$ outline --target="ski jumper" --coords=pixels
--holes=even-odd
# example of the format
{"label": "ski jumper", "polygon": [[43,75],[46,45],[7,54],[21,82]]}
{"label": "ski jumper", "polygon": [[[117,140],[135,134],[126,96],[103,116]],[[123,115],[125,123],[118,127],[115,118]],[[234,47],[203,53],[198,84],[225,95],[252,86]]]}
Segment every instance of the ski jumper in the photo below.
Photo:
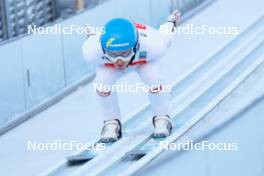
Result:
{"label": "ski jumper", "polygon": [[[133,60],[126,69],[122,70],[116,69],[112,63],[104,57],[104,53],[101,47],[99,35],[92,35],[83,43],[82,50],[84,58],[89,64],[96,64],[96,76],[94,81],[98,86],[98,84],[110,86],[114,85],[117,80],[122,76],[127,74],[132,71],[136,72],[140,77],[145,84],[151,87],[149,91],[149,99],[153,113],[153,117],[155,115],[169,115],[169,92],[162,91],[163,87],[165,83],[160,74],[160,67],[159,60],[162,59],[167,49],[171,44],[171,34],[162,34],[157,30],[147,25],[135,23],[136,29],[137,27],[139,38],[138,37],[139,47],[135,56]],[[117,95],[116,91],[106,91],[97,89],[98,98],[100,102],[103,119],[105,121],[113,119],[119,119],[121,118]],[[173,24],[168,22],[162,25],[171,27]]]}

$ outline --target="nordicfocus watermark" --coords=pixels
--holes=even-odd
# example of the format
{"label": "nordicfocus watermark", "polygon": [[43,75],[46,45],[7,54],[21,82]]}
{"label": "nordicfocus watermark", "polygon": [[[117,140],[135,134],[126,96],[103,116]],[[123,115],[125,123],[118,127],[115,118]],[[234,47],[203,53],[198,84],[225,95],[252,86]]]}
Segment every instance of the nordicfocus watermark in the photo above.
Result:
{"label": "nordicfocus watermark", "polygon": [[147,85],[143,83],[133,83],[121,82],[116,84],[110,85],[99,83],[94,83],[94,91],[97,92],[97,91],[102,92],[112,92],[125,93],[129,93],[144,92],[146,93],[151,92],[155,93],[156,92],[171,92],[172,88],[172,85],[170,84],[165,84],[151,85]]}
{"label": "nordicfocus watermark", "polygon": [[[170,27],[166,25],[161,25],[159,31],[160,33],[165,34],[172,34],[194,35],[227,35],[237,35],[239,32],[239,28],[235,26],[213,26],[205,24],[198,25],[190,24],[185,24],[175,27]],[[90,34],[100,35],[105,33],[105,27],[103,26],[93,26],[89,25],[83,26],[76,25],[74,24],[66,26],[60,24],[56,24],[52,26],[44,26],[28,25],[27,29],[27,33],[29,34],[48,35],[56,35],[60,34],[67,35],[92,35]]]}
{"label": "nordicfocus watermark", "polygon": [[60,140],[56,140],[47,142],[31,141],[30,139],[27,143],[27,150],[32,151],[58,151],[62,150],[67,151],[77,150],[79,151],[88,150],[101,151],[106,149],[106,145],[103,143],[98,143],[97,145],[93,145],[93,143],[83,143],[76,141],[74,141],[64,142]]}
{"label": "nordicfocus watermark", "polygon": [[56,35],[60,34],[67,35],[71,35],[75,34],[80,35],[88,35],[93,34],[100,35],[105,33],[105,27],[97,27],[86,25],[87,26],[71,25],[67,26],[63,26],[60,24],[55,24],[54,26],[50,26],[44,27],[41,26],[39,27],[35,25],[28,25],[27,32],[29,34],[48,35]]}
{"label": "nordicfocus watermark", "polygon": [[161,141],[159,146],[160,150],[178,151],[183,150],[187,151],[191,150],[204,151],[206,150],[211,151],[235,151],[239,149],[238,144],[239,143],[233,142],[228,143],[226,142],[220,142],[216,143],[207,141],[195,142],[191,140],[187,140],[186,142],[170,143],[163,141]]}
{"label": "nordicfocus watermark", "polygon": [[160,28],[159,32],[163,34],[175,34],[192,35],[237,35],[239,32],[239,28],[235,26],[212,26],[204,24],[199,25],[189,24],[185,24],[185,25],[174,27],[170,27],[166,25],[164,25],[160,26]]}

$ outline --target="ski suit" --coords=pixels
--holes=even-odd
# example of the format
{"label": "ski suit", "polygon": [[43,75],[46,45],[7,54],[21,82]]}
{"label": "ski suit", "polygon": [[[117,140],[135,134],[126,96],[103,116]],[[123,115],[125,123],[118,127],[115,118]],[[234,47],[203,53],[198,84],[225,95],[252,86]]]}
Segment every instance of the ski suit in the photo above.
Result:
{"label": "ski suit", "polygon": [[[160,31],[153,28],[149,26],[144,24],[134,23],[138,31],[139,37],[139,47],[133,61],[129,64],[127,68],[123,70],[119,70],[114,67],[112,63],[105,59],[103,50],[102,50],[100,42],[100,35],[92,35],[83,43],[82,50],[84,59],[90,64],[96,64],[96,71],[95,84],[104,86],[105,85],[110,86],[114,85],[119,78],[133,71],[138,73],[143,82],[151,88],[149,91],[149,100],[153,111],[153,115],[169,115],[169,92],[162,91],[165,83],[161,76],[160,71],[160,66],[159,61],[164,55],[167,49],[171,43],[171,35],[167,34],[161,34]],[[103,119],[105,121],[113,119],[120,119],[121,118],[117,95],[117,91],[108,91],[96,89],[101,106]],[[168,22],[162,25],[164,26],[172,27],[172,23]]]}

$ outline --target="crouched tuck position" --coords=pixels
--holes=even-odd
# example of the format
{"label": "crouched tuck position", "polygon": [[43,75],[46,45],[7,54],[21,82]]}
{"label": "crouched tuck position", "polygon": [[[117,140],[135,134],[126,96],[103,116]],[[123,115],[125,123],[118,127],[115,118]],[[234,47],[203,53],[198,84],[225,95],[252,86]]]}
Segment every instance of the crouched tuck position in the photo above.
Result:
{"label": "crouched tuck position", "polygon": [[[96,73],[95,84],[110,87],[117,81],[117,79],[131,71],[137,72],[145,84],[150,87],[149,94],[149,98],[153,112],[153,119],[152,119],[154,128],[153,137],[166,137],[170,135],[172,128],[168,107],[169,107],[169,92],[163,91],[164,82],[159,72],[160,63],[157,61],[162,58],[170,44],[171,37],[170,33],[165,34],[145,24],[133,23],[126,19],[122,18],[115,18],[106,23],[104,33],[100,35],[95,34],[89,35],[88,39],[84,42],[82,49],[85,60],[89,63],[96,65]],[[104,119],[101,137],[101,142],[114,142],[122,137],[121,118],[117,95],[115,91],[108,91],[97,89],[98,97],[101,105],[102,113]],[[174,11],[168,18],[166,23],[160,26],[162,27],[175,27],[180,19],[180,11]]]}

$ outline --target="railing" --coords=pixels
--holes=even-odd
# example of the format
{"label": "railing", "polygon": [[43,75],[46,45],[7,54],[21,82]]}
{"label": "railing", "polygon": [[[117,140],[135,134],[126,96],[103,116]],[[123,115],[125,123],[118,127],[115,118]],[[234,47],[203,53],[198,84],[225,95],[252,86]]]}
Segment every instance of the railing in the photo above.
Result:
{"label": "railing", "polygon": [[[22,0],[18,1],[12,0],[1,0],[0,5],[0,39],[4,40],[8,39],[13,38],[22,34],[26,33],[28,25],[32,25],[41,26],[51,22],[52,21],[56,18],[55,7],[55,0]],[[2,36],[1,34],[2,31]]]}
{"label": "railing", "polygon": [[170,0],[170,5],[171,3],[170,10],[173,11],[174,9],[178,9],[183,13],[185,13],[190,10],[194,8],[205,1],[207,0]]}
{"label": "railing", "polygon": [[3,3],[4,2],[0,1],[0,42],[4,40],[6,37],[6,33],[4,29],[5,29],[4,16],[4,10]]}

